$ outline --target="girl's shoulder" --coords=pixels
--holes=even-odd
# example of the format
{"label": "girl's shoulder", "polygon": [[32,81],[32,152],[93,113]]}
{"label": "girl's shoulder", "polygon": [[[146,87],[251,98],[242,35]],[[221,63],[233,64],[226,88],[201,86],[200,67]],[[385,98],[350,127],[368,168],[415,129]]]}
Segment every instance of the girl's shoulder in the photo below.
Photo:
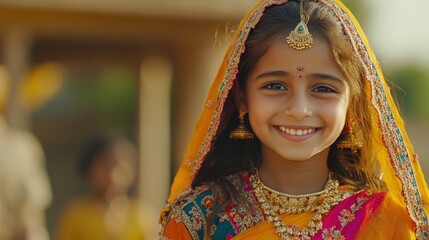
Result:
{"label": "girl's shoulder", "polygon": [[[395,195],[389,192],[364,189],[366,190],[355,190],[353,194],[349,197],[344,200],[336,206],[340,208],[349,204],[353,209],[358,210],[357,205],[360,208],[364,209],[364,212],[369,213],[369,218],[375,217],[380,218],[379,212],[382,215],[387,215],[384,213],[391,212],[394,216],[400,212],[406,212],[406,208],[404,203],[399,200]],[[339,187],[348,191],[347,187]],[[353,191],[351,187],[349,188]]]}
{"label": "girl's shoulder", "polygon": [[[206,215],[219,205],[223,203],[223,197],[222,191],[219,185],[214,183],[207,183],[194,187],[190,187],[186,190],[181,193],[172,203],[166,207],[171,210],[177,209],[184,210],[189,213],[191,209],[199,209]],[[252,190],[247,188],[250,184],[248,172],[244,171],[227,176],[226,180],[240,196],[246,195],[246,193]]]}
{"label": "girl's shoulder", "polygon": [[262,210],[256,211],[250,206],[257,206],[255,198],[250,188],[248,189],[249,182],[247,172],[238,172],[227,177],[227,181],[233,186],[243,201],[231,201],[227,203],[224,202],[218,186],[214,184],[206,184],[189,189],[180,195],[174,202],[167,206],[162,221],[161,220],[164,230],[170,222],[174,221],[174,225],[180,225],[185,226],[187,230],[193,239],[202,239],[206,230],[207,223],[209,215],[211,223],[209,231],[212,237],[218,234],[234,236],[263,220]]}
{"label": "girl's shoulder", "polygon": [[[215,184],[211,183],[207,183],[194,187],[190,187],[184,191],[170,204],[166,207],[171,211],[178,210],[185,211],[188,215],[196,210],[191,211],[191,209],[197,209],[202,212],[206,216],[214,208],[223,202],[222,197],[221,190],[219,186]],[[233,184],[236,189],[239,189],[241,184],[240,178],[240,174],[238,173],[227,177],[228,181]]]}
{"label": "girl's shoulder", "polygon": [[387,192],[380,192],[376,193],[373,193],[368,200],[368,204],[364,210],[365,215],[364,226],[359,233],[357,239],[415,239],[414,226],[412,221],[407,211],[405,204],[398,199],[398,197],[391,193]]}
{"label": "girl's shoulder", "polygon": [[378,193],[378,196],[381,196],[382,200],[379,209],[378,214],[379,212],[378,217],[387,221],[391,222],[395,220],[396,221],[404,223],[409,221],[411,224],[411,219],[408,213],[408,211],[405,203],[397,196],[392,193],[388,192],[384,192],[382,193]]}
{"label": "girl's shoulder", "polygon": [[204,236],[207,214],[214,205],[218,205],[219,203],[210,187],[206,185],[202,185],[194,188],[189,188],[180,194],[178,198],[164,208],[161,217],[161,234],[160,232],[161,239],[173,239],[174,236],[178,239],[204,239],[199,236]]}
{"label": "girl's shoulder", "polygon": [[401,202],[401,200],[391,192],[382,192],[378,191],[366,190],[360,195],[366,195],[366,200],[368,204],[372,208],[374,208],[370,211],[373,213],[377,213],[378,212],[382,214],[380,215],[388,215],[385,213],[392,213],[393,215],[397,215],[401,213],[405,213],[404,215],[408,215],[406,214],[407,211],[406,206],[404,202]]}

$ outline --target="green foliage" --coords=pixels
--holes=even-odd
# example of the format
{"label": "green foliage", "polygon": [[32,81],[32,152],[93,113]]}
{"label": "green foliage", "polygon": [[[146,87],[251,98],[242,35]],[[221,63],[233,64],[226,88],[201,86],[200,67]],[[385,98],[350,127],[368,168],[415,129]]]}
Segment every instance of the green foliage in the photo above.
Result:
{"label": "green foliage", "polygon": [[398,68],[394,70],[389,74],[391,79],[401,90],[393,91],[401,104],[403,113],[407,116],[410,117],[422,119],[429,119],[429,71],[423,68],[416,65],[409,65]]}
{"label": "green foliage", "polygon": [[353,13],[357,12],[359,10],[360,4],[357,0],[342,0],[342,3],[348,7]]}
{"label": "green foliage", "polygon": [[342,2],[353,14],[359,21],[362,24],[366,18],[367,17],[363,15],[364,11],[365,6],[363,2],[358,0],[342,0]]}
{"label": "green foliage", "polygon": [[102,114],[111,119],[115,119],[119,120],[120,116],[134,111],[137,104],[137,96],[138,92],[136,76],[132,72],[127,69],[118,68],[118,69],[107,70],[100,76],[100,80],[98,84],[97,95],[95,99],[95,103]]}
{"label": "green foliage", "polygon": [[60,99],[56,101],[57,108],[66,108],[70,114],[85,115],[88,121],[98,122],[103,125],[99,127],[115,128],[127,125],[132,117],[134,116],[137,110],[138,98],[138,77],[134,69],[118,66],[111,66],[102,68],[83,71],[75,71],[69,78]]}

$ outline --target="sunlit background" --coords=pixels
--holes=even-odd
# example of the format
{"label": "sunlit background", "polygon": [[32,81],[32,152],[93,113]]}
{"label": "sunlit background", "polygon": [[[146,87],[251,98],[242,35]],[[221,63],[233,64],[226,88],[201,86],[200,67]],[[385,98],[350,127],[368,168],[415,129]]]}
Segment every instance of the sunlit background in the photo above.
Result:
{"label": "sunlit background", "polygon": [[[35,135],[42,144],[46,158],[45,164],[54,197],[46,214],[48,231],[52,233],[61,210],[68,201],[84,192],[85,188],[77,170],[77,163],[81,146],[93,135],[101,132],[125,136],[133,142],[139,153],[138,181],[132,191],[157,212],[164,206],[169,186],[183,154],[197,117],[204,104],[204,99],[227,45],[230,36],[237,22],[257,0],[220,0],[212,1],[190,0],[175,1],[167,0],[56,0],[0,0],[0,88],[9,89],[6,94],[1,94],[6,100],[4,114],[12,126],[27,130]],[[397,0],[357,1],[349,0],[345,2],[357,16],[368,36],[388,79],[399,87],[393,88],[405,117],[408,130],[416,151],[420,156],[422,168],[429,178],[429,63],[428,31],[429,17],[424,11],[429,8],[429,2],[425,0],[409,0],[405,2]]]}

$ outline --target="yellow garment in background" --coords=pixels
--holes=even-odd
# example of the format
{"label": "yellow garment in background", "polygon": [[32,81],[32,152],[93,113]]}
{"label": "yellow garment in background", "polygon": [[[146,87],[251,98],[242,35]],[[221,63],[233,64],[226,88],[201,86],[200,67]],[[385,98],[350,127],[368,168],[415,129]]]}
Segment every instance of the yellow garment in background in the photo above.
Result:
{"label": "yellow garment in background", "polygon": [[106,211],[104,206],[94,199],[88,198],[83,198],[72,201],[64,210],[59,222],[55,240],[143,240],[145,235],[150,231],[144,221],[145,215],[144,211],[137,201],[120,202],[116,207],[110,211]]}

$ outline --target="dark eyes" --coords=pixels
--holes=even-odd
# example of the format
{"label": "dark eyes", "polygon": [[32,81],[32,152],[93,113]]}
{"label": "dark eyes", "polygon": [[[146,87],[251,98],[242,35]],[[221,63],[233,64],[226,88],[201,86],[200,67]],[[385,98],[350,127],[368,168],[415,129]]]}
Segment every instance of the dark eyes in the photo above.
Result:
{"label": "dark eyes", "polygon": [[318,86],[314,88],[313,91],[314,92],[329,93],[333,93],[337,92],[334,88],[327,86]]}
{"label": "dark eyes", "polygon": [[[263,86],[263,89],[273,90],[280,91],[286,91],[288,90],[284,83],[278,82],[271,82],[273,83],[269,83]],[[311,91],[313,92],[320,93],[336,93],[337,91],[332,87],[324,85],[314,87]]]}
{"label": "dark eyes", "polygon": [[284,84],[276,82],[272,82],[274,83],[270,83],[263,86],[264,89],[275,90],[283,90],[281,91],[287,90],[285,86],[284,85]]}

